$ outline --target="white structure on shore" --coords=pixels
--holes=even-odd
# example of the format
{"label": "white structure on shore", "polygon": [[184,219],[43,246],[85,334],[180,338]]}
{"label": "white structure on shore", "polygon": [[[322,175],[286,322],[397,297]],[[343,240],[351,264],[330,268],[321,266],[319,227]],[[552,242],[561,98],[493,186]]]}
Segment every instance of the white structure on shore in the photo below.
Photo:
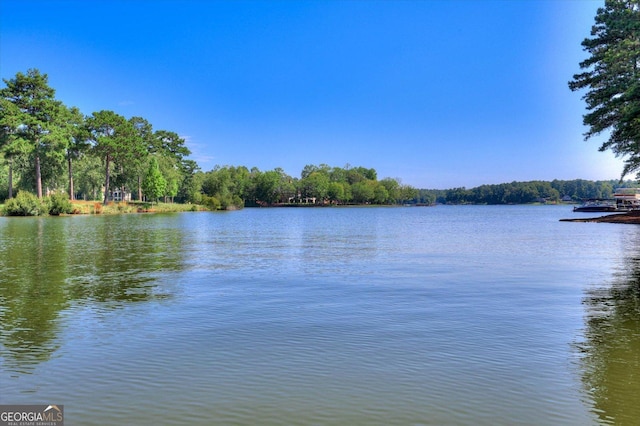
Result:
{"label": "white structure on shore", "polygon": [[614,192],[613,196],[616,202],[617,210],[635,210],[640,209],[640,188],[617,188]]}

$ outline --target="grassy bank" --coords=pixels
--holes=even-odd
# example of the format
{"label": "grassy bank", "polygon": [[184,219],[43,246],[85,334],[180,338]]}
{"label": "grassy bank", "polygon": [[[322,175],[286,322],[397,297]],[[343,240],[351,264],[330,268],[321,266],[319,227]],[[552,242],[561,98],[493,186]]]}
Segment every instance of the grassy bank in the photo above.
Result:
{"label": "grassy bank", "polygon": [[[195,211],[206,211],[206,208],[198,205],[192,204],[167,203],[131,202],[110,202],[106,205],[103,205],[102,202],[94,201],[72,201],[72,214],[77,214],[81,215],[86,214],[101,214],[106,215],[136,213],[165,213]],[[0,215],[6,215],[5,208],[5,204],[0,204]]]}
{"label": "grassy bank", "polygon": [[174,212],[197,211],[206,210],[200,206],[193,204],[165,203],[133,202],[110,202],[104,205],[100,202],[94,201],[72,201],[73,210],[73,214],[113,214],[136,213],[165,213]]}

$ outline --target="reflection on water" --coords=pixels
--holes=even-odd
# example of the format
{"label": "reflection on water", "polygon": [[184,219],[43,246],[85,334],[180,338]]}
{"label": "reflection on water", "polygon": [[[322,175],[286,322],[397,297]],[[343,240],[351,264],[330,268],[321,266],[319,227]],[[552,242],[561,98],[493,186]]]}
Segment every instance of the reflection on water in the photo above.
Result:
{"label": "reflection on water", "polygon": [[0,355],[4,360],[5,368],[19,372],[29,372],[40,362],[48,360],[59,346],[57,339],[60,312],[71,305],[100,302],[103,309],[117,308],[124,303],[162,299],[170,296],[155,286],[156,274],[181,269],[181,235],[178,229],[165,226],[163,221],[151,220],[149,216],[141,215],[132,220],[138,221],[132,233],[131,219],[120,216],[93,218],[89,217],[57,218],[2,218],[0,225],[0,335]]}
{"label": "reflection on water", "polygon": [[[432,209],[249,209],[236,213],[49,218],[0,218],[0,403],[33,403],[60,398],[77,424],[289,424],[294,417],[299,424],[636,424],[640,414],[640,229],[560,223],[555,207],[442,207]],[[577,354],[569,345],[579,339],[578,372],[566,368]]]}
{"label": "reflection on water", "polygon": [[30,365],[49,359],[50,354],[57,349],[56,335],[58,327],[56,320],[60,311],[66,307],[67,303],[63,286],[66,269],[67,245],[63,230],[59,227],[46,229],[52,222],[37,219],[27,220],[5,221],[2,231],[2,240],[0,244],[0,256],[2,260],[0,276],[0,341],[3,346],[2,356],[7,358],[8,365],[22,371]]}
{"label": "reflection on water", "polygon": [[603,424],[628,425],[637,425],[640,420],[640,245],[640,241],[635,241],[630,255],[620,260],[619,269],[614,275],[613,282],[604,286],[589,290],[584,300],[586,308],[586,322],[585,341],[580,346],[583,356],[581,367],[585,391],[593,401],[593,410]]}

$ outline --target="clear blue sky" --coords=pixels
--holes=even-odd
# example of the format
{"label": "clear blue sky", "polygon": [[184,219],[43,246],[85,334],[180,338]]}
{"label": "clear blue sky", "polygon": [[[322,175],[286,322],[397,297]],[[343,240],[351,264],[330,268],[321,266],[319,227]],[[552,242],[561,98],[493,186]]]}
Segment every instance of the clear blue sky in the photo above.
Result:
{"label": "clear blue sky", "polygon": [[104,109],[148,119],[156,129],[173,130],[186,139],[195,159],[205,172],[218,165],[242,165],[267,170],[279,167],[296,177],[306,164],[352,165],[376,168],[379,178],[394,177],[419,188],[445,188],[530,180],[619,178],[622,161],[598,150],[601,140],[584,141],[582,94],[569,91],[567,84],[586,55],[579,44],[589,33],[597,9],[604,1],[586,0],[443,0],[207,1],[203,0],[65,1],[1,0],[0,5],[0,77],[8,79],[33,67],[49,75],[49,82],[66,105],[79,107],[86,115]]}

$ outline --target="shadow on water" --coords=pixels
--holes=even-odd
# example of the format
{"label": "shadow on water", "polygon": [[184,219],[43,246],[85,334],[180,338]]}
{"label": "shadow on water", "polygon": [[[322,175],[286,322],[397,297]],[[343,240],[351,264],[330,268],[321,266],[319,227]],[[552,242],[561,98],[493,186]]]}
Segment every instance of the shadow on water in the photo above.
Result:
{"label": "shadow on water", "polygon": [[39,363],[49,360],[60,345],[61,312],[76,307],[99,305],[99,309],[116,309],[130,303],[167,299],[172,294],[158,285],[158,278],[168,271],[178,270],[182,267],[181,250],[181,235],[178,229],[164,226],[162,220],[149,216],[131,217],[120,216],[93,218],[19,218],[3,219],[0,226],[0,360],[6,370],[29,374]]}
{"label": "shadow on water", "polygon": [[593,410],[602,424],[629,425],[637,425],[640,418],[640,258],[640,245],[634,240],[635,247],[620,263],[610,283],[602,287],[593,288],[588,291],[583,302],[586,308],[586,328],[584,341],[578,346],[582,354],[581,363],[582,379],[585,391],[592,402]]}

